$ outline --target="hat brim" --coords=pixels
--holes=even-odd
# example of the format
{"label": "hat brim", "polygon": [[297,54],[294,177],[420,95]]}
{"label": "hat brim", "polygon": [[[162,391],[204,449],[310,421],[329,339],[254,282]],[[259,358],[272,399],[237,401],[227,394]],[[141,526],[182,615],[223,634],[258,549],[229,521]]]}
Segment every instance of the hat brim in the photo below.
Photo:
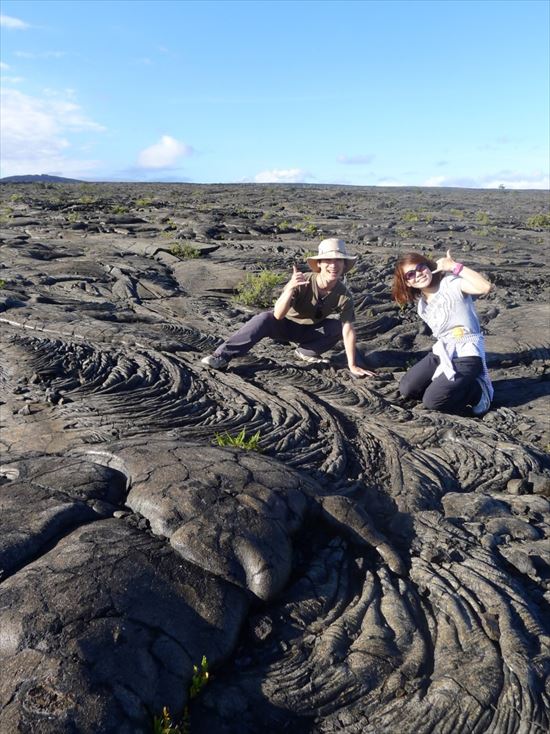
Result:
{"label": "hat brim", "polygon": [[320,272],[318,261],[323,260],[330,260],[334,259],[343,260],[345,264],[344,273],[347,273],[353,266],[357,260],[357,256],[345,256],[338,252],[330,252],[308,258],[307,259],[307,264],[313,272]]}

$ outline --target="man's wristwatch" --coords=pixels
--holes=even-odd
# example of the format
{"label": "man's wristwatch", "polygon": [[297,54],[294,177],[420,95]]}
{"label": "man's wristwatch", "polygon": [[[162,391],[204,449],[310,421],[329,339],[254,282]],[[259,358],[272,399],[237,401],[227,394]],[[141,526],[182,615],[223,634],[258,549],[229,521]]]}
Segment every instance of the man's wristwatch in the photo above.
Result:
{"label": "man's wristwatch", "polygon": [[453,275],[458,276],[461,272],[465,266],[461,263],[457,262],[454,266],[451,271]]}

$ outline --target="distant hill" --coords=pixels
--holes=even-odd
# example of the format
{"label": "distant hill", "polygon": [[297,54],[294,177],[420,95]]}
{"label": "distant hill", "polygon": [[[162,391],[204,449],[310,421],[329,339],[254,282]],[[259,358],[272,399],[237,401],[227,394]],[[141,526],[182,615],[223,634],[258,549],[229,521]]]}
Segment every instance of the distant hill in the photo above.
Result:
{"label": "distant hill", "polygon": [[4,177],[0,179],[0,183],[41,183],[39,182],[48,183],[87,183],[81,180],[50,175],[42,174],[40,175],[19,175]]}

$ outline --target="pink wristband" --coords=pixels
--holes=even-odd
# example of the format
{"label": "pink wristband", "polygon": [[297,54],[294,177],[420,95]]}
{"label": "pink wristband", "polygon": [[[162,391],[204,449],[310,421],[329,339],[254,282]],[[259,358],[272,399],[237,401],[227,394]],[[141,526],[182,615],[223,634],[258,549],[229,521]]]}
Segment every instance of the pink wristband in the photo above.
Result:
{"label": "pink wristband", "polygon": [[462,263],[457,262],[454,266],[452,270],[452,274],[456,276],[460,275],[461,271],[463,270],[464,266]]}

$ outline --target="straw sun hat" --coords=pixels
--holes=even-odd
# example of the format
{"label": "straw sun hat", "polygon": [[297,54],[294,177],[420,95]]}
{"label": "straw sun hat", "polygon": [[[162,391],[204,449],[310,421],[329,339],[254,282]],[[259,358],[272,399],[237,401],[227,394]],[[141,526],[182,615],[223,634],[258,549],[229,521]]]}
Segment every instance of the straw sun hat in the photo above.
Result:
{"label": "straw sun hat", "polygon": [[318,273],[320,269],[318,262],[319,260],[336,259],[342,259],[346,261],[344,271],[345,274],[352,268],[358,257],[348,255],[346,249],[344,240],[334,238],[329,238],[321,241],[318,247],[318,255],[307,258],[307,262],[311,270]]}

